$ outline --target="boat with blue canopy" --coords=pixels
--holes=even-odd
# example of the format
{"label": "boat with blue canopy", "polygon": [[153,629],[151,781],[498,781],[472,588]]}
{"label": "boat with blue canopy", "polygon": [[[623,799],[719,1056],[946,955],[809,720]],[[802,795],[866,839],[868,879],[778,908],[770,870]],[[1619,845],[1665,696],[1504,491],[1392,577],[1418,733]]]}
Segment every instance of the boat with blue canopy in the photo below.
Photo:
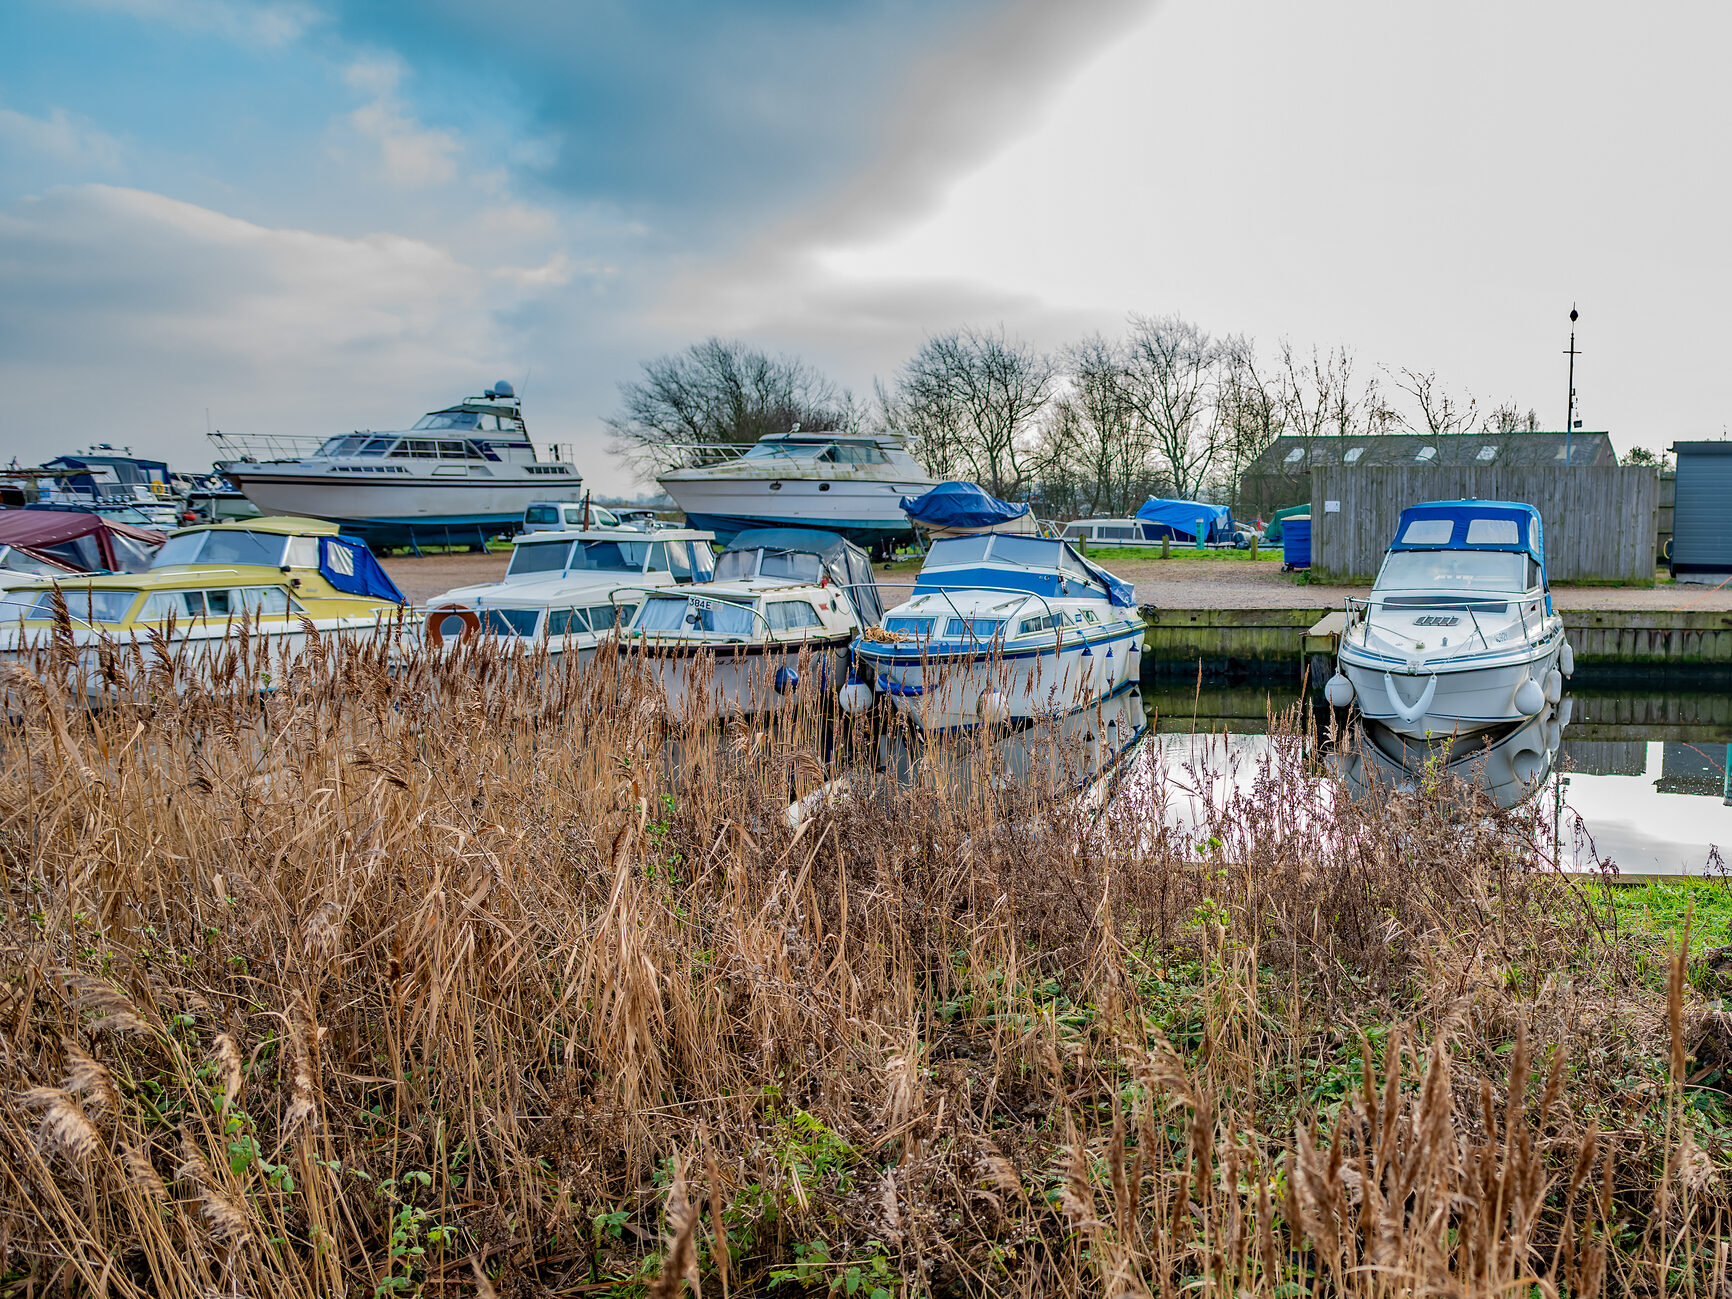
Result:
{"label": "boat with blue canopy", "polygon": [[875,698],[888,698],[901,715],[928,731],[964,728],[984,723],[1015,725],[1088,706],[1136,685],[1143,629],[1132,586],[1082,556],[1063,540],[1002,533],[941,539],[932,545],[910,596],[854,642],[857,683],[843,692],[843,707],[862,713]]}
{"label": "boat with blue canopy", "polygon": [[900,504],[912,524],[932,538],[967,535],[985,532],[1008,532],[1034,535],[1040,529],[1028,504],[1007,502],[993,496],[975,482],[945,481],[917,497],[902,497]]}
{"label": "boat with blue canopy", "polygon": [[[1539,719],[1542,738],[1562,698],[1563,683],[1573,670],[1573,653],[1549,596],[1542,517],[1532,505],[1508,501],[1460,500],[1423,503],[1405,509],[1370,596],[1348,600],[1337,671],[1325,687],[1328,699],[1339,708],[1355,703],[1365,723],[1423,743],[1449,741],[1457,758],[1465,741],[1487,746]],[[1508,754],[1518,772],[1524,766],[1519,754]]]}

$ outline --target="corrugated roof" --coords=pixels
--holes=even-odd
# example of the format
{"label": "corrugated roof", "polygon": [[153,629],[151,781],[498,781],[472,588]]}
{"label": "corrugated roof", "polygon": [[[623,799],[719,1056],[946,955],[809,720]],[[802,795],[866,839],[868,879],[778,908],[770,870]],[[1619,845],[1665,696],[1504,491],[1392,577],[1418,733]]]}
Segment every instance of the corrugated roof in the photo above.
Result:
{"label": "corrugated roof", "polygon": [[1246,475],[1291,475],[1305,472],[1317,465],[1401,466],[1419,464],[1463,466],[1485,464],[1564,465],[1567,444],[1570,466],[1616,465],[1617,461],[1608,433],[1601,431],[1578,431],[1570,435],[1560,432],[1479,433],[1442,435],[1390,434],[1342,437],[1331,435],[1309,438],[1283,434],[1245,470]]}

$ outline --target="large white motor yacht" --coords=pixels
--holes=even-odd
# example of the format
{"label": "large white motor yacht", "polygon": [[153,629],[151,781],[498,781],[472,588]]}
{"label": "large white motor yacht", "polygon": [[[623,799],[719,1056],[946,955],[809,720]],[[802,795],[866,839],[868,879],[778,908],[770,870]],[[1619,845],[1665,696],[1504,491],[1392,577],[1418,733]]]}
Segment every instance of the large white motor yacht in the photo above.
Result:
{"label": "large white motor yacht", "polygon": [[[930,549],[910,599],[887,612],[881,628],[870,629],[854,643],[860,685],[892,699],[899,712],[926,730],[946,730],[990,723],[1015,725],[1084,707],[1136,686],[1144,628],[1131,586],[1081,556],[1063,540],[998,533],[937,540]],[[863,710],[871,698],[856,691],[843,697]]]}
{"label": "large white motor yacht", "polygon": [[1330,702],[1340,708],[1356,702],[1362,719],[1423,742],[1518,727],[1559,704],[1565,679],[1573,670],[1573,654],[1548,592],[1541,517],[1531,504],[1468,500],[1424,503],[1404,510],[1392,545],[1368,599],[1350,599],[1338,653],[1338,671],[1325,688]]}
{"label": "large white motor yacht", "polygon": [[812,529],[742,530],[718,558],[713,582],[679,593],[648,590],[619,647],[622,658],[647,670],[660,683],[673,714],[690,718],[767,711],[797,697],[836,693],[848,678],[848,646],[862,627],[877,619],[882,611],[869,557],[858,547],[835,534]]}
{"label": "large white motor yacht", "polygon": [[478,396],[425,415],[409,429],[398,432],[360,432],[329,438],[308,454],[281,454],[290,440],[227,434],[212,435],[231,459],[217,467],[266,513],[318,517],[335,521],[373,545],[481,543],[503,531],[516,531],[530,502],[582,500],[582,477],[571,462],[541,458],[527,433],[520,402],[510,383],[501,381]]}
{"label": "large white motor yacht", "polygon": [[588,662],[600,644],[632,620],[647,591],[709,582],[714,569],[713,535],[702,531],[614,527],[530,533],[518,540],[503,580],[454,589],[429,601],[424,626],[425,639],[437,648],[486,636],[510,645],[545,648],[550,662],[572,654],[580,665]]}
{"label": "large white motor yacht", "polygon": [[900,436],[795,431],[765,436],[741,455],[738,448],[704,448],[705,452],[729,457],[703,466],[665,472],[656,481],[686,515],[689,526],[710,530],[726,541],[743,529],[779,526],[811,528],[837,533],[862,546],[879,550],[912,537],[912,527],[903,512],[902,497],[921,494],[935,483],[905,450]]}

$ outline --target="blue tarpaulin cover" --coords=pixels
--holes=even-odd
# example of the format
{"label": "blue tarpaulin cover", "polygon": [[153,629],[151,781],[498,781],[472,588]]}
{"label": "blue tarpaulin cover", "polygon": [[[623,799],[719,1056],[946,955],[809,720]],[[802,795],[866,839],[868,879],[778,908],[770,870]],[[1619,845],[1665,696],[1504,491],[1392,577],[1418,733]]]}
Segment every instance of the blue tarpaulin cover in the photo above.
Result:
{"label": "blue tarpaulin cover", "polygon": [[407,603],[406,598],[380,566],[364,543],[350,538],[326,536],[320,539],[320,573],[337,589],[349,594],[389,600],[401,604]]}
{"label": "blue tarpaulin cover", "polygon": [[1528,554],[1544,566],[1543,525],[1538,510],[1530,504],[1472,499],[1423,503],[1403,510],[1391,550],[1441,549],[1497,550]]}
{"label": "blue tarpaulin cover", "polygon": [[900,503],[906,514],[915,521],[937,527],[960,528],[985,528],[1025,516],[1030,512],[1028,504],[1012,504],[993,497],[976,483],[948,481],[939,484],[919,497],[903,497]]}
{"label": "blue tarpaulin cover", "polygon": [[1186,500],[1151,498],[1137,511],[1136,518],[1146,523],[1145,536],[1150,539],[1160,539],[1163,535],[1180,536],[1196,541],[1198,519],[1206,520],[1207,532],[1204,541],[1224,541],[1232,539],[1232,519],[1228,507]]}

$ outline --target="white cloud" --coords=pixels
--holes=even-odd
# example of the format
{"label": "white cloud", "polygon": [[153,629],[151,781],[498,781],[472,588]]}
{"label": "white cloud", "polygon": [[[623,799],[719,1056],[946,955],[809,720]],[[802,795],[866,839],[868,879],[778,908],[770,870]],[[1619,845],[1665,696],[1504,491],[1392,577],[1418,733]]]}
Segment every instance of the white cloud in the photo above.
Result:
{"label": "white cloud", "polygon": [[57,107],[45,118],[38,118],[0,106],[0,145],[47,157],[64,164],[85,165],[111,170],[119,166],[122,156],[121,146],[117,140],[96,128],[85,119],[76,117]]}
{"label": "white cloud", "polygon": [[458,161],[464,151],[461,142],[450,132],[424,126],[407,109],[396,93],[403,76],[403,65],[394,58],[369,57],[350,64],[343,75],[348,85],[373,97],[346,117],[349,127],[378,151],[379,162],[387,179],[402,187],[421,188],[450,183],[456,176]]}
{"label": "white cloud", "polygon": [[[56,392],[55,446],[125,430],[128,441],[195,465],[210,458],[200,434],[207,405],[235,431],[320,432],[330,427],[388,426],[511,370],[516,346],[496,313],[524,304],[532,293],[501,282],[428,242],[386,234],[353,239],[263,226],[149,192],[82,185],[23,201],[0,213],[0,382],[20,390]],[[33,413],[25,424],[0,414],[0,460],[44,455],[40,421]]]}

